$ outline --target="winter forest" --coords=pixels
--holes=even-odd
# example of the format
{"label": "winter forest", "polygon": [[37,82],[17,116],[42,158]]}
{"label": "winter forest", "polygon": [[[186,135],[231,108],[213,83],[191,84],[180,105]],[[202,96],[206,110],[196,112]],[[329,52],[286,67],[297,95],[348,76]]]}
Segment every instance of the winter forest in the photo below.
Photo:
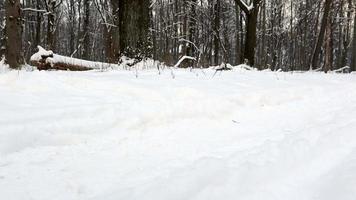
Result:
{"label": "winter forest", "polygon": [[[344,69],[355,70],[355,61],[356,50],[354,24],[356,14],[353,0],[335,0],[319,1],[303,0],[295,1],[273,0],[255,0],[251,1],[231,0],[143,0],[121,1],[83,0],[19,0],[15,1],[2,1],[0,5],[1,9],[0,15],[1,23],[2,46],[1,53],[5,55],[13,51],[19,54],[16,62],[20,64],[25,62],[29,64],[30,56],[36,52],[38,45],[61,55],[88,60],[112,63],[117,63],[123,55],[135,59],[152,58],[173,67],[183,55],[195,58],[195,61],[184,62],[180,67],[194,67],[203,68],[224,63],[236,65],[245,63],[261,70],[266,69],[287,71],[317,69],[325,71]],[[16,20],[9,18],[13,15],[17,16]],[[9,45],[5,46],[7,37]],[[7,23],[9,28],[4,27]]]}
{"label": "winter forest", "polygon": [[356,200],[356,0],[0,0],[0,200]]}

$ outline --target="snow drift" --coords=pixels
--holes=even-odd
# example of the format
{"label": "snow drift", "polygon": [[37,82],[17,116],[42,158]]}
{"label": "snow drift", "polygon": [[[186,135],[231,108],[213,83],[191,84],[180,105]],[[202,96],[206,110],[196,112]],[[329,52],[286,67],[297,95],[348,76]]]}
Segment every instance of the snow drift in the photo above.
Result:
{"label": "snow drift", "polygon": [[61,72],[35,71],[31,73],[11,71],[0,75],[0,199],[23,200],[33,199],[38,200],[92,200],[143,199],[152,200],[183,199],[206,200],[210,199],[279,200],[354,200],[356,196],[356,74],[283,73],[248,71],[241,69],[219,73],[213,78],[214,70],[175,70],[175,80],[171,76],[170,71],[162,71],[161,76],[154,70],[139,71],[138,79],[132,71],[112,71],[103,73],[96,71],[80,72]]}

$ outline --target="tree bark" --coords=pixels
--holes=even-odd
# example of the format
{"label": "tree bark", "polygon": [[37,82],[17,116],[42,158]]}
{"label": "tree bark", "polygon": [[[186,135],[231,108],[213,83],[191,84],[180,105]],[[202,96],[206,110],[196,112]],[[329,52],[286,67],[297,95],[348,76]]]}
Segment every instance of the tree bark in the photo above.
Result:
{"label": "tree bark", "polygon": [[10,68],[15,69],[19,69],[23,63],[22,46],[22,24],[21,5],[20,0],[6,0],[5,5],[6,11],[6,28],[5,33],[6,37],[5,56],[5,60],[7,64],[9,64]]}
{"label": "tree bark", "polygon": [[257,29],[257,22],[259,10],[259,5],[261,0],[254,0],[251,2],[252,7],[248,8],[246,3],[241,0],[235,0],[235,3],[238,4],[241,9],[246,15],[246,38],[245,43],[244,58],[246,63],[246,60],[249,65],[254,66],[255,62],[254,58],[255,56],[256,39],[257,39],[256,35]]}
{"label": "tree bark", "polygon": [[266,68],[267,59],[266,46],[266,2],[263,2],[262,11],[263,12],[262,15],[262,34],[261,38],[262,42],[261,47],[261,65],[259,69],[261,70]]}
{"label": "tree bark", "polygon": [[47,11],[48,9],[47,27],[47,49],[52,49],[50,50],[55,51],[54,36],[55,38],[55,7],[56,1],[48,1],[48,6]]}
{"label": "tree bark", "polygon": [[188,56],[195,57],[196,51],[194,44],[195,45],[196,24],[196,4],[197,4],[196,0],[193,0],[189,3],[191,3],[190,11],[189,11],[188,36],[188,40],[192,43],[188,44],[187,53]]}
{"label": "tree bark", "polygon": [[[36,16],[36,20],[37,24],[36,25],[36,33],[34,46],[37,47],[39,44],[40,46],[41,38],[41,29],[42,25],[41,27],[42,17],[42,13],[38,12],[37,12]],[[40,0],[37,0],[36,3],[36,7],[39,11],[41,9],[40,4]]]}
{"label": "tree bark", "polygon": [[354,10],[354,22],[353,39],[352,48],[351,63],[351,71],[356,71],[356,7]]}
{"label": "tree bark", "polygon": [[88,60],[90,56],[90,44],[89,29],[90,23],[89,25],[90,19],[90,0],[84,0],[84,11],[85,13],[83,25],[83,33],[84,37],[83,42],[83,56],[82,54],[83,59],[84,59]]}
{"label": "tree bark", "polygon": [[214,42],[214,63],[215,65],[219,65],[219,61],[220,45],[220,25],[220,0],[216,0],[216,2],[214,6]]}
{"label": "tree bark", "polygon": [[106,33],[108,34],[105,39],[107,44],[106,46],[108,59],[108,62],[117,62],[119,59],[120,38],[119,35],[120,35],[119,30],[120,25],[119,16],[120,12],[121,12],[125,11],[120,9],[120,4],[123,4],[123,0],[117,1],[119,0],[111,0],[112,11],[113,21],[113,26],[106,26]]}
{"label": "tree bark", "polygon": [[333,38],[332,25],[332,20],[330,15],[328,18],[328,19],[326,27],[325,47],[325,62],[323,67],[323,71],[326,73],[331,70],[332,70],[333,58],[333,46],[332,42]]}
{"label": "tree bark", "polygon": [[239,28],[240,20],[239,22],[240,18],[240,10],[238,5],[236,3],[235,5],[235,9],[236,25],[236,37],[235,54],[236,54],[235,59],[235,65],[237,65],[241,63],[241,59],[240,50],[241,47],[240,42],[240,32],[242,32],[243,31]]}
{"label": "tree bark", "polygon": [[145,57],[151,57],[151,47],[149,34],[150,14],[150,0],[120,0],[118,6],[119,10],[118,14],[119,26],[119,55],[128,57],[141,59]]}
{"label": "tree bark", "polygon": [[[347,64],[347,56],[351,46],[349,42],[352,42],[352,33],[350,33],[352,29],[351,28],[350,24],[352,23],[352,0],[347,0],[347,4],[348,4],[347,9],[346,20],[346,24],[340,23],[339,24],[339,47],[338,52],[339,50],[338,61],[338,67],[341,68],[346,66]],[[341,15],[340,17],[343,18],[345,17],[343,11],[344,13],[344,3],[342,0],[340,3],[340,8],[339,8]],[[346,26],[345,30],[343,30],[343,26],[344,27]]]}
{"label": "tree bark", "polygon": [[311,61],[310,65],[310,69],[314,69],[318,68],[318,61],[321,51],[321,49],[325,34],[327,24],[330,10],[331,8],[332,0],[325,0],[325,4],[324,11],[322,19],[321,26],[317,42],[315,46]]}
{"label": "tree bark", "polygon": [[69,5],[68,16],[69,14],[68,19],[69,23],[68,27],[69,31],[69,51],[70,55],[74,53],[75,49],[75,36],[76,18],[76,13],[75,0],[69,0]]}

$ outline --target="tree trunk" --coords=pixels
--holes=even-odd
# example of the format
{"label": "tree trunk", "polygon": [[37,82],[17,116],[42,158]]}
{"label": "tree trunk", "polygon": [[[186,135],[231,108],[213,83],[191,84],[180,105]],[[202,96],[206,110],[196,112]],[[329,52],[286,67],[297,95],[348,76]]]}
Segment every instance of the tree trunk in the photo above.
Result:
{"label": "tree trunk", "polygon": [[55,51],[54,39],[55,35],[55,12],[54,14],[55,9],[55,5],[56,1],[49,1],[48,6],[48,10],[47,27],[47,49],[49,49],[53,51]]}
{"label": "tree trunk", "polygon": [[150,14],[150,0],[120,0],[118,6],[119,4],[118,20],[119,18],[119,54],[122,56],[141,59],[145,57],[151,57],[151,47],[149,34]]}
{"label": "tree trunk", "polygon": [[356,7],[354,10],[354,22],[353,39],[352,48],[351,63],[351,71],[356,71]]}
{"label": "tree trunk", "polygon": [[321,51],[322,44],[324,39],[326,28],[328,20],[329,14],[331,7],[332,0],[325,0],[325,4],[324,11],[322,19],[321,26],[317,42],[315,46],[311,61],[310,68],[310,69],[314,69],[318,68],[318,59],[320,55]]}
{"label": "tree trunk", "polygon": [[253,9],[251,13],[247,15],[247,23],[246,42],[244,54],[244,57],[252,67],[255,63],[254,62],[255,51],[256,41],[257,21],[258,13],[258,9]]}
{"label": "tree trunk", "polygon": [[[2,59],[5,53],[5,48],[6,50],[5,44],[6,46],[6,41],[5,26],[2,25],[5,25],[5,21],[6,19],[4,15],[6,13],[0,12],[0,59]],[[5,2],[3,1],[1,1],[0,4],[1,7],[5,8]]]}
{"label": "tree trunk", "polygon": [[328,21],[326,27],[325,47],[325,62],[323,67],[323,71],[326,73],[331,70],[332,70],[333,56],[333,46],[332,41],[333,37],[332,32],[332,20],[330,15],[328,18]]}
{"label": "tree trunk", "polygon": [[15,69],[19,69],[23,63],[22,46],[22,24],[21,5],[20,0],[6,0],[5,5],[6,11],[6,28],[5,32],[6,38],[5,57],[6,63],[9,64],[10,68]]}
{"label": "tree trunk", "polygon": [[196,0],[192,0],[191,3],[191,5],[189,13],[189,20],[188,27],[189,25],[188,32],[188,40],[193,43],[188,44],[187,53],[188,56],[195,57],[196,51],[194,44],[195,45],[196,24]]}
{"label": "tree trunk", "polygon": [[263,2],[262,12],[262,34],[261,38],[262,42],[261,49],[261,64],[260,68],[261,70],[266,68],[267,62],[267,58],[266,60],[267,55],[266,50],[266,2]]}
{"label": "tree trunk", "polygon": [[257,26],[257,22],[259,10],[259,5],[261,0],[254,0],[251,2],[251,6],[249,7],[245,6],[248,5],[242,0],[235,0],[235,3],[239,5],[242,11],[243,10],[246,15],[246,38],[245,43],[244,58],[246,63],[246,60],[249,65],[254,66],[255,62],[254,58],[255,56],[256,38]]}
{"label": "tree trunk", "polygon": [[119,53],[120,43],[119,45],[121,35],[120,35],[119,31],[120,25],[120,18],[119,16],[120,12],[124,12],[124,10],[121,10],[120,5],[120,3],[123,3],[123,0],[118,1],[116,0],[111,0],[112,9],[113,23],[114,26],[109,27],[109,38],[107,39],[111,46],[109,50],[110,50],[110,58],[111,62],[117,62],[119,59]]}
{"label": "tree trunk", "polygon": [[83,33],[84,37],[83,42],[83,53],[82,57],[87,60],[89,59],[90,49],[90,39],[89,35],[90,17],[90,0],[84,0],[84,11],[85,13],[83,27]]}
{"label": "tree trunk", "polygon": [[[347,56],[350,49],[349,46],[352,48],[350,44],[350,39],[352,40],[351,30],[352,30],[350,25],[352,22],[352,0],[347,0],[348,7],[347,8],[346,21],[346,25],[345,24],[341,23],[339,23],[339,47],[338,52],[339,50],[338,61],[338,67],[341,68],[346,66],[347,64]],[[341,16],[339,17],[343,18],[345,17],[343,11],[344,2],[342,1],[341,0],[339,11],[340,9]],[[343,27],[345,27],[345,25],[347,29],[343,31]]]}
{"label": "tree trunk", "polygon": [[[38,12],[37,11],[36,18],[36,31],[35,42],[33,46],[34,46],[36,49],[39,44],[40,46],[41,40],[41,27],[42,17],[42,13]],[[41,9],[40,4],[40,0],[37,0],[36,4],[36,8],[39,10]]]}
{"label": "tree trunk", "polygon": [[113,28],[106,25],[104,25],[103,32],[103,38],[105,45],[105,53],[106,61],[110,63],[114,63],[118,61],[118,57],[117,56],[114,52],[113,50],[115,47],[113,45],[112,30]]}
{"label": "tree trunk", "polygon": [[240,20],[239,22],[240,16],[240,10],[237,4],[235,4],[235,9],[236,25],[236,40],[235,55],[236,53],[235,60],[235,65],[237,65],[241,63],[241,59],[240,50],[241,47],[240,42],[240,32],[242,32],[243,31],[239,28]]}
{"label": "tree trunk", "polygon": [[219,65],[219,58],[220,46],[219,41],[220,33],[219,29],[220,31],[220,0],[216,0],[216,2],[214,6],[214,41],[214,63],[215,65]]}

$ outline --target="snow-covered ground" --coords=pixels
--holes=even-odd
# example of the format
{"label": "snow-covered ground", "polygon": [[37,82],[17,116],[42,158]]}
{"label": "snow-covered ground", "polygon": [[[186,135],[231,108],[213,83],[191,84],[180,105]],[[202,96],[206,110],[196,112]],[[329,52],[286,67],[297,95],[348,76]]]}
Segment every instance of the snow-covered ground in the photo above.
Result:
{"label": "snow-covered ground", "polygon": [[280,73],[237,70],[219,73],[212,79],[213,70],[200,71],[175,70],[173,79],[169,69],[159,76],[156,70],[138,71],[138,79],[133,71],[83,72],[35,72],[13,71],[0,74],[0,200],[190,200],[356,200],[356,74],[291,73]]}

